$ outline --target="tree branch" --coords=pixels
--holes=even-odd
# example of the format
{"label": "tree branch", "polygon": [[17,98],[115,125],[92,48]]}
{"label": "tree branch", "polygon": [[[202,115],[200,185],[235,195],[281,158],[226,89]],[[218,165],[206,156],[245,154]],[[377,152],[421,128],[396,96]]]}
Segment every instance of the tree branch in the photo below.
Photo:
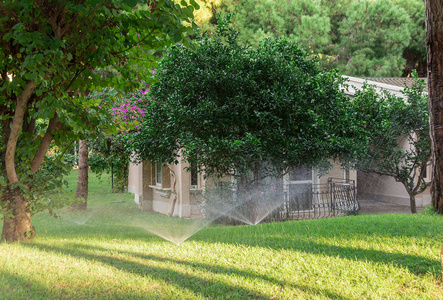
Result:
{"label": "tree branch", "polygon": [[49,148],[50,144],[54,137],[53,133],[51,132],[56,131],[57,131],[61,128],[62,123],[56,120],[58,116],[56,112],[52,118],[51,118],[47,129],[44,136],[43,137],[39,146],[39,148],[35,154],[33,159],[31,163],[31,172],[34,174],[38,171]]}
{"label": "tree branch", "polygon": [[5,165],[8,180],[11,185],[20,181],[19,180],[16,172],[15,161],[15,155],[18,138],[22,127],[27,104],[33,92],[36,87],[35,81],[28,81],[28,82],[24,90],[17,98],[14,117],[12,124],[11,132],[9,138],[6,148]]}
{"label": "tree branch", "polygon": [[77,78],[85,69],[85,68],[80,69],[82,70],[77,70],[76,72],[69,83],[65,88],[66,89],[64,89],[67,93],[69,89],[74,82]]}

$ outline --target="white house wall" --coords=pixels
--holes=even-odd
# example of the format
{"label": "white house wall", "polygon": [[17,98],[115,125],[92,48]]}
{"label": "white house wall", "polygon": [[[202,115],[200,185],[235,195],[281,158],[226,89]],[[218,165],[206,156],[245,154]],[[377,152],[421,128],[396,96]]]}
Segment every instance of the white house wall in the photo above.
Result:
{"label": "white house wall", "polygon": [[[140,205],[142,209],[167,215],[170,211],[170,207],[174,194],[172,193],[174,181],[174,177],[170,175],[168,167],[162,167],[162,182],[163,186],[157,186],[155,178],[155,168],[153,164],[148,162],[138,165],[130,164],[130,176],[128,190],[129,192],[142,193],[140,200],[136,196],[136,202]],[[201,217],[200,212],[195,205],[196,201],[201,201],[201,191],[206,185],[211,187],[211,179],[207,183],[200,174],[200,187],[196,189],[191,188],[191,182],[190,173],[186,171],[188,164],[180,162],[176,165],[171,166],[176,175],[176,182],[177,200],[173,215],[183,218],[195,218]],[[338,179],[345,179],[345,171],[337,164],[333,164],[334,167],[326,174],[319,178],[318,183],[325,184],[330,176]],[[346,174],[347,179],[355,180],[357,176],[355,171],[350,170]],[[225,178],[229,181],[231,179]]]}
{"label": "white house wall", "polygon": [[[372,200],[391,203],[401,205],[409,206],[410,204],[409,196],[403,184],[396,182],[394,178],[389,176],[384,176],[372,173],[366,173],[359,171],[357,176],[359,181],[358,192],[358,200]],[[429,188],[415,198],[417,207],[423,207],[431,204],[431,197]]]}

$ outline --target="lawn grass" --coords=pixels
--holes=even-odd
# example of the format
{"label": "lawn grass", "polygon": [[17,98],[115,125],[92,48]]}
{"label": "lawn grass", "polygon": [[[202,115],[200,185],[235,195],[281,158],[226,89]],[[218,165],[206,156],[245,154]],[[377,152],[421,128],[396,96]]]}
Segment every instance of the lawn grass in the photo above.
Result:
{"label": "lawn grass", "polygon": [[[39,235],[31,242],[0,245],[0,299],[259,299],[443,299],[442,271],[439,259],[440,248],[443,241],[443,217],[428,213],[415,215],[405,214],[361,215],[348,217],[231,227],[215,226],[204,228],[179,245],[175,244],[151,234],[148,228],[168,218],[139,211],[131,194],[112,194],[108,176],[101,181],[91,174],[90,185],[88,218],[55,219],[44,213],[36,215],[33,220]],[[76,172],[72,172],[69,181],[75,184]]]}

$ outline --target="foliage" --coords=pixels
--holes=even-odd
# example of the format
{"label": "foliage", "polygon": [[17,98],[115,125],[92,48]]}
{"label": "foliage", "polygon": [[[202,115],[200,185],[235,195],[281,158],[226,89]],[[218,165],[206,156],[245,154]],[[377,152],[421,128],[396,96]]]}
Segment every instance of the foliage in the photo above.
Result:
{"label": "foliage", "polygon": [[[193,30],[193,26],[184,26],[183,19],[190,24],[194,7],[190,5],[180,6],[169,0],[149,1],[144,0],[72,1],[55,1],[5,0],[0,7],[0,101],[2,141],[2,171],[9,184],[33,184],[33,176],[40,176],[42,163],[53,139],[57,145],[85,137],[85,133],[97,134],[101,116],[100,101],[96,99],[87,99],[83,96],[85,91],[107,86],[112,86],[123,90],[140,88],[140,81],[150,77],[150,72],[140,72],[145,68],[152,68],[154,59],[148,50],[157,49],[182,39]],[[4,195],[1,205],[5,210],[27,213],[28,198],[20,202],[9,201],[8,196]],[[115,77],[104,76],[96,70],[107,68],[117,73]],[[7,222],[30,222],[29,217],[24,216],[17,219],[11,218]],[[16,223],[4,227],[15,231]],[[106,129],[112,131],[115,123]],[[25,205],[21,209],[15,205]]]}
{"label": "foliage", "polygon": [[352,141],[348,139],[345,127],[347,98],[340,87],[343,81],[336,72],[323,72],[318,69],[317,63],[295,44],[285,40],[265,39],[255,48],[237,45],[235,38],[237,33],[223,21],[218,26],[218,36],[214,38],[203,37],[194,44],[195,51],[178,44],[170,47],[160,64],[156,76],[157,83],[151,88],[152,104],[148,107],[146,120],[140,133],[131,138],[133,147],[139,159],[168,163],[175,163],[179,155],[203,169],[207,175],[246,174],[266,162],[267,172],[280,174],[290,166],[302,164],[311,166],[319,164],[343,151],[352,151]]}
{"label": "foliage", "polygon": [[404,88],[404,98],[387,93],[378,93],[373,86],[365,85],[362,90],[357,92],[353,101],[356,120],[362,130],[358,139],[367,142],[367,150],[357,154],[356,168],[366,172],[372,172],[393,177],[404,185],[411,199],[411,205],[415,204],[415,195],[422,193],[430,185],[425,180],[426,169],[431,157],[431,145],[429,133],[429,120],[427,95],[423,94],[424,81],[417,80],[411,88]]}
{"label": "foliage", "polygon": [[392,4],[390,0],[363,0],[354,2],[347,11],[345,19],[342,21],[340,29],[341,41],[341,46],[345,50],[341,55],[345,60],[346,66],[342,68],[344,73],[359,76],[379,77],[396,76],[401,75],[401,71],[405,61],[402,57],[404,48],[410,44],[410,21],[405,10]]}
{"label": "foliage", "polygon": [[413,70],[416,69],[420,77],[427,77],[426,54],[426,38],[425,9],[424,0],[393,0],[392,2],[397,6],[403,8],[408,14],[411,22],[409,22],[411,37],[410,41],[406,48],[404,49],[403,56],[406,60],[406,66],[403,72],[402,76],[411,76]]}
{"label": "foliage", "polygon": [[411,74],[412,69],[416,69],[421,77],[426,77],[425,17],[424,0],[353,0],[273,1],[259,0],[237,1],[230,0],[221,2],[213,0],[204,1],[199,1],[204,10],[196,12],[200,26],[206,30],[213,32],[217,11],[234,13],[233,23],[240,32],[239,37],[239,42],[256,46],[263,37],[278,37],[297,42],[301,48],[314,55],[318,55],[323,66],[329,69],[337,68],[344,74],[354,76],[407,76]]}
{"label": "foliage", "polygon": [[227,13],[235,13],[232,19],[232,24],[240,33],[238,39],[239,43],[257,46],[261,40],[267,37],[278,38],[284,38],[292,42],[299,44],[303,49],[309,53],[321,53],[326,45],[330,44],[330,39],[328,34],[330,30],[330,22],[329,18],[321,8],[319,1],[306,0],[298,1],[287,1],[283,0],[273,1],[260,1],[254,0],[242,1],[241,4],[237,1],[230,0],[224,1],[220,4],[220,11]]}
{"label": "foliage", "polygon": [[128,174],[128,165],[131,160],[132,152],[130,148],[126,145],[125,137],[131,132],[137,131],[146,114],[146,106],[148,102],[148,96],[149,88],[143,86],[143,88],[121,95],[115,89],[107,88],[100,92],[94,92],[88,96],[92,98],[99,98],[103,104],[108,106],[108,118],[101,120],[106,128],[109,122],[117,126],[117,131],[107,133],[103,131],[96,138],[90,138],[89,143],[90,149],[89,164],[92,170],[98,174],[111,171],[116,177],[115,184],[113,191],[119,192],[124,191],[127,186]]}

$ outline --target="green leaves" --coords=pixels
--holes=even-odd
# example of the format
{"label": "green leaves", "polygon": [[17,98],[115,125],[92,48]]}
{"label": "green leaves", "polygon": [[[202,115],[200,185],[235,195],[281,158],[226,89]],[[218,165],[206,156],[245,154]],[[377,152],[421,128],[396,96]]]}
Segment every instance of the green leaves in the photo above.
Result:
{"label": "green leaves", "polygon": [[[99,98],[87,99],[84,94],[110,86],[117,87],[124,91],[140,87],[140,82],[149,78],[156,59],[156,52],[166,46],[184,39],[193,29],[192,14],[193,6],[188,4],[182,7],[169,0],[148,1],[144,0],[114,0],[105,2],[97,0],[73,1],[48,1],[43,4],[27,0],[4,0],[0,12],[0,68],[2,73],[0,83],[1,132],[3,136],[2,147],[6,148],[9,138],[6,128],[10,128],[14,118],[17,97],[23,97],[27,104],[16,148],[16,170],[21,183],[28,185],[32,193],[29,197],[33,211],[50,207],[44,194],[54,190],[60,191],[62,170],[57,162],[48,157],[35,175],[27,171],[45,135],[53,138],[57,146],[66,145],[86,135],[97,136],[103,132],[115,132],[122,129],[133,129],[138,120],[126,120],[120,124],[109,122],[105,125],[103,118],[110,116],[97,107],[101,104]],[[29,81],[37,84],[31,95],[23,95],[24,90]],[[50,119],[57,117],[55,124],[49,128]],[[11,80],[5,78],[4,74],[10,76]]]}
{"label": "green leaves", "polygon": [[422,93],[424,85],[422,81],[417,80],[411,88],[407,88],[403,91],[404,97],[398,97],[388,93],[378,94],[372,86],[366,85],[355,96],[353,100],[353,107],[354,125],[352,129],[355,135],[355,139],[361,148],[355,152],[353,159],[356,167],[360,170],[394,177],[399,182],[403,183],[409,195],[416,195],[421,193],[429,184],[424,181],[423,173],[431,157],[431,145],[429,133],[429,119],[427,101],[427,97]]}
{"label": "green leaves", "polygon": [[139,2],[142,2],[138,0],[123,0],[123,4],[124,3],[130,7],[131,7],[131,8],[136,6]]}
{"label": "green leaves", "polygon": [[156,73],[157,83],[153,85],[151,92],[153,103],[148,109],[142,132],[135,136],[132,144],[140,159],[173,163],[180,152],[185,159],[191,159],[204,168],[206,174],[228,174],[232,172],[247,172],[258,162],[269,162],[276,172],[292,165],[302,164],[315,165],[342,150],[330,139],[334,135],[344,149],[349,141],[343,135],[341,126],[336,125],[337,120],[346,119],[342,108],[348,100],[339,88],[340,78],[336,72],[326,73],[320,71],[315,62],[295,44],[284,40],[265,39],[255,48],[238,46],[235,39],[237,33],[224,22],[220,22],[218,30],[219,35],[213,39],[203,38],[194,44],[194,50],[176,44],[169,48]]}
{"label": "green leaves", "polygon": [[242,1],[226,0],[213,3],[212,8],[205,4],[201,10],[196,12],[196,19],[202,22],[201,27],[209,32],[215,32],[213,21],[220,18],[213,11],[214,5],[221,13],[235,13],[232,19],[234,26],[240,31],[238,42],[243,45],[258,45],[259,41],[267,37],[284,38],[297,43],[310,54],[319,58],[322,66],[330,69],[337,68],[344,74],[354,76],[392,77],[410,75],[413,68],[418,68],[421,76],[425,76],[426,68],[425,23],[425,6],[423,0],[308,0],[286,1],[248,0]]}

